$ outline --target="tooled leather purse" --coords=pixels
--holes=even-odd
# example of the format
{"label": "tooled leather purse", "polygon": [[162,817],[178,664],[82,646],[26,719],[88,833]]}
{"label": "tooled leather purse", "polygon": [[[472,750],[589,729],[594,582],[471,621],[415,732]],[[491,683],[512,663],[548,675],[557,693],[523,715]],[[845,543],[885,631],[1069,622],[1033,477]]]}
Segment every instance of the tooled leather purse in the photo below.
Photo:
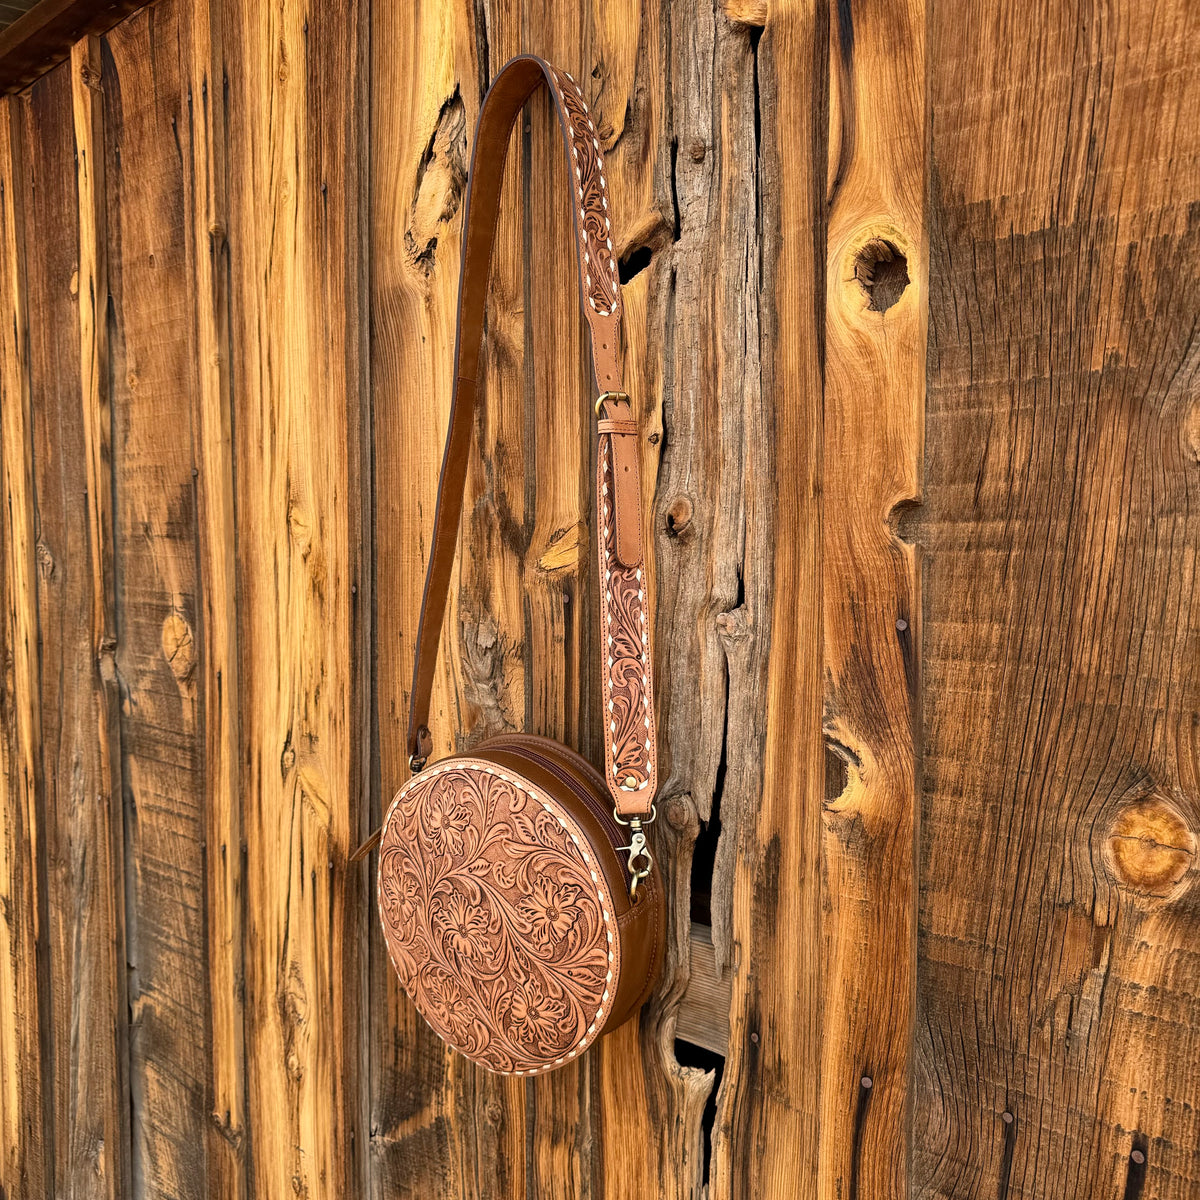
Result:
{"label": "tooled leather purse", "polygon": [[[398,977],[422,1016],[440,1037],[475,1063],[497,1072],[530,1076],[561,1067],[639,1010],[648,996],[662,961],[665,904],[646,839],[657,783],[648,586],[644,560],[639,472],[639,430],[620,376],[621,301],[604,172],[597,134],[580,90],[570,75],[533,56],[521,56],[502,68],[484,99],[477,124],[465,208],[453,395],[417,641],[408,731],[411,776],[400,788],[385,817],[379,845],[378,901],[385,942]],[[426,722],[459,525],[472,429],[488,276],[510,130],[525,101],[543,81],[553,96],[569,160],[581,287],[597,388],[596,536],[599,565],[604,774],[572,750],[546,738],[516,732],[492,737],[467,754],[429,762],[433,742]]]}

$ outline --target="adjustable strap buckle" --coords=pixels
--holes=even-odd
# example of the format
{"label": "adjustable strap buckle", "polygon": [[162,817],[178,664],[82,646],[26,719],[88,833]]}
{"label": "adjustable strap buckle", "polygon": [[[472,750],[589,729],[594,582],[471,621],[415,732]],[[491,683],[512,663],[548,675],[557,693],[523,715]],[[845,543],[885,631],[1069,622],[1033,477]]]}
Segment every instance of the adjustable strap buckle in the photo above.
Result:
{"label": "adjustable strap buckle", "polygon": [[607,402],[612,401],[622,400],[628,403],[630,398],[626,392],[622,391],[606,391],[601,393],[595,402],[594,409],[596,417],[600,418],[603,405]]}

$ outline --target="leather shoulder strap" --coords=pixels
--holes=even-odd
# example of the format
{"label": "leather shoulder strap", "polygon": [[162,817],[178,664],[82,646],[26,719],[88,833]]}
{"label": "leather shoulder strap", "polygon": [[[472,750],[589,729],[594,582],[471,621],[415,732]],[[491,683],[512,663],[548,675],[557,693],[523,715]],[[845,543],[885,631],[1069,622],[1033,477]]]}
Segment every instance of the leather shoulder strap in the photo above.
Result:
{"label": "leather shoulder strap", "polygon": [[544,82],[553,96],[570,165],[583,311],[588,324],[597,389],[597,543],[600,569],[603,702],[608,726],[605,739],[605,775],[617,809],[623,815],[649,814],[657,785],[649,606],[642,537],[639,435],[622,382],[620,355],[621,300],[602,156],[597,134],[581,92],[571,76],[532,55],[511,59],[497,75],[482,104],[477,124],[466,195],[455,351],[455,380],[417,639],[408,733],[411,769],[419,770],[433,751],[427,717],[461,514],[473,424],[486,295],[505,161],[514,119],[535,89]]}

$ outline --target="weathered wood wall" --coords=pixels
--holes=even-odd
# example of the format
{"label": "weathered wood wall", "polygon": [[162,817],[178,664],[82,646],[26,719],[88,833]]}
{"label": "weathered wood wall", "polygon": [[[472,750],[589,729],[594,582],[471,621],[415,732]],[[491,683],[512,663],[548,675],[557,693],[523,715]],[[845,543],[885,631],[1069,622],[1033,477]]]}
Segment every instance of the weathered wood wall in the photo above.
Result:
{"label": "weathered wood wall", "polygon": [[370,738],[370,482],[367,407],[363,139],[365,13],[160,0],[99,38],[85,38],[49,73],[3,102],[5,594],[5,797],[4,1194],[10,1196],[355,1194],[362,1184],[360,1064],[365,1058],[366,877],[345,862],[365,826]]}
{"label": "weathered wood wall", "polygon": [[[1200,821],[1200,502],[1200,333],[1195,320],[1200,219],[1200,16],[1183,0],[1148,9],[903,0],[388,4],[363,0],[156,0],[103,35],[80,38],[31,84],[28,46],[0,103],[0,719],[0,1197],[727,1197],[1191,1200],[1200,1190],[1200,910],[1195,853]],[[628,376],[641,414],[665,771],[654,841],[673,903],[665,976],[644,1013],[574,1066],[533,1082],[493,1077],[448,1054],[397,989],[374,922],[368,875],[347,858],[403,777],[406,691],[450,385],[462,202],[470,135],[487,80],[518,51],[539,51],[580,78],[603,142],[625,288]],[[548,102],[535,97],[514,136],[488,311],[486,387],[434,712],[439,753],[511,726],[552,734],[596,755],[588,372],[574,294],[567,179]]]}

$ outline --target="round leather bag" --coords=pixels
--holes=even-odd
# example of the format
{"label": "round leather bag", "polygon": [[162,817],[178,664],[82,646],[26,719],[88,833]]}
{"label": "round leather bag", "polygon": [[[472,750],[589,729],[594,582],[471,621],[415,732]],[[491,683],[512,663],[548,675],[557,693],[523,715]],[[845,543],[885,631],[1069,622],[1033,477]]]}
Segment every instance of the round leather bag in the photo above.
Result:
{"label": "round leather bag", "polygon": [[413,776],[398,792],[386,817],[379,852],[378,893],[384,935],[395,971],[418,1010],[439,1036],[471,1060],[495,1072],[524,1075],[555,1069],[583,1053],[599,1035],[620,1025],[644,1003],[662,962],[664,910],[657,872],[642,881],[633,902],[627,868],[629,828],[616,822],[602,777],[578,755],[547,739],[514,733],[482,743],[471,757],[448,757]]}
{"label": "round leather bag", "polygon": [[[646,838],[657,783],[650,603],[643,544],[638,426],[621,383],[621,301],[599,140],[579,87],[569,75],[532,56],[520,56],[500,70],[480,109],[466,195],[453,392],[409,698],[410,777],[386,813],[379,849],[378,896],[383,931],[397,975],[423,1017],[444,1040],[473,1061],[496,1072],[529,1075],[563,1066],[636,1011],[646,998],[661,965],[665,907]],[[473,428],[486,287],[510,129],[526,98],[544,82],[553,96],[571,166],[582,307],[589,331],[598,398],[587,406],[596,413],[596,522],[603,775],[573,751],[545,738],[510,733],[479,745],[472,754],[429,762],[433,741],[427,724],[436,659],[452,572]]]}

